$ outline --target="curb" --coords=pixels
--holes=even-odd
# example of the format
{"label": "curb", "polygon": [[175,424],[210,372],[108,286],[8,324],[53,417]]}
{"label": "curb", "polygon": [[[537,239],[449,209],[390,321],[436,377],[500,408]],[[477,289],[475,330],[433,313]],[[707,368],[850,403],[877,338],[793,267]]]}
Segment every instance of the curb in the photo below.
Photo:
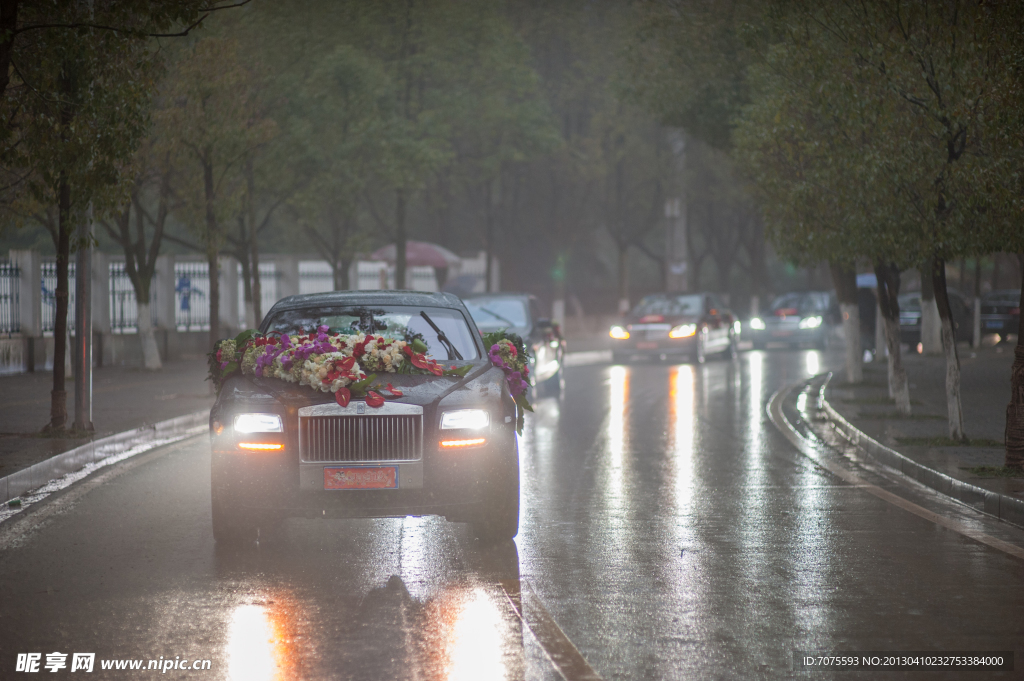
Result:
{"label": "curb", "polygon": [[29,491],[35,489],[63,476],[77,471],[88,465],[147,443],[165,444],[199,434],[208,428],[209,409],[189,414],[101,438],[62,453],[4,477],[0,479],[0,503],[4,503]]}
{"label": "curb", "polygon": [[957,479],[918,463],[906,456],[880,443],[855,427],[834,409],[825,398],[825,390],[831,378],[831,373],[821,387],[819,393],[819,402],[832,424],[841,435],[876,461],[903,474],[940,493],[975,509],[1019,526],[1024,526],[1024,500],[991,491]]}

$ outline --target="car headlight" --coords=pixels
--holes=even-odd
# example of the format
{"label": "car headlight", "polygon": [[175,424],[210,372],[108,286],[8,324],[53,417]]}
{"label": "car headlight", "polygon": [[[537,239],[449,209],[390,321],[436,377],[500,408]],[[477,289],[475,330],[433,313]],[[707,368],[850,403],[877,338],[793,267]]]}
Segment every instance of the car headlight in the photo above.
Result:
{"label": "car headlight", "polygon": [[671,329],[669,333],[669,337],[675,339],[689,337],[695,335],[696,331],[696,324],[685,324],[679,325]]}
{"label": "car headlight", "polygon": [[615,325],[617,326],[612,326],[609,332],[609,336],[614,339],[621,340],[625,340],[630,338],[630,334],[628,330],[627,330],[621,326]]}
{"label": "car headlight", "polygon": [[487,411],[479,409],[463,409],[461,410],[447,411],[442,414],[441,423],[441,429],[446,430],[459,429],[478,430],[487,427],[489,423],[489,415]]}
{"label": "car headlight", "polygon": [[799,328],[804,329],[809,329],[816,328],[820,326],[822,322],[822,317],[818,316],[814,316],[810,317],[803,318],[799,323]]}
{"label": "car headlight", "polygon": [[742,327],[741,323],[739,320],[735,320],[733,325],[733,329],[736,334],[737,334],[741,333]]}
{"label": "car headlight", "polygon": [[275,414],[255,413],[236,414],[233,424],[235,432],[240,433],[276,433],[283,432],[283,425],[281,417]]}
{"label": "car headlight", "polygon": [[749,326],[755,330],[765,330],[766,326],[763,320],[759,317],[755,317],[749,320]]}

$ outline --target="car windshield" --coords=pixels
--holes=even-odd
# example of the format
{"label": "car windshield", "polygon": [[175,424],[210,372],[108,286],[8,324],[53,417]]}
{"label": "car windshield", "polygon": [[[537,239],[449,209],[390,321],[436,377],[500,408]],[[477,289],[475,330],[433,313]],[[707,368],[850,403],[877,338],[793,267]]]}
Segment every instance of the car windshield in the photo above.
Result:
{"label": "car windshield", "polygon": [[660,295],[648,296],[642,299],[633,310],[633,315],[637,316],[654,315],[699,315],[702,310],[702,296],[698,294],[691,295],[669,296]]}
{"label": "car windshield", "polygon": [[906,295],[899,296],[898,300],[899,306],[901,311],[921,311],[921,299],[919,294],[908,294]]}
{"label": "car windshield", "polygon": [[462,313],[454,309],[429,307],[425,308],[408,306],[366,307],[357,306],[341,308],[314,308],[283,310],[275,314],[266,326],[266,332],[276,332],[292,335],[308,333],[322,326],[327,326],[331,333],[353,334],[358,333],[372,333],[409,342],[418,337],[427,345],[427,355],[442,359],[449,359],[449,354],[444,344],[429,322],[433,322],[454,346],[463,359],[477,359],[479,355],[469,324]]}
{"label": "car windshield", "polygon": [[527,306],[524,300],[511,298],[472,298],[464,301],[466,306],[477,325],[482,329],[489,331],[512,327],[519,327],[524,328],[529,326]]}
{"label": "car windshield", "polygon": [[772,313],[777,316],[785,316],[798,315],[803,316],[823,313],[826,308],[825,302],[818,296],[804,293],[792,293],[783,295],[775,299],[770,308]]}

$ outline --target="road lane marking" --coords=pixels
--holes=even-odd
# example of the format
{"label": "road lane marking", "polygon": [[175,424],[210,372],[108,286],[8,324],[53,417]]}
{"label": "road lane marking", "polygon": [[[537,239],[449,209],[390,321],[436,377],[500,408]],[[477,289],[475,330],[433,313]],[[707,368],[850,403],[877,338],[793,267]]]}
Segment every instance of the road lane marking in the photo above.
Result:
{"label": "road lane marking", "polygon": [[502,583],[501,588],[511,609],[528,629],[544,651],[554,668],[565,681],[603,681],[602,677],[594,670],[572,642],[562,630],[533,590],[528,581],[520,579],[520,606]]}
{"label": "road lane marking", "polygon": [[768,416],[779,431],[789,441],[803,454],[820,466],[846,482],[902,509],[936,524],[1022,560],[1024,560],[1024,548],[1020,547],[977,530],[967,525],[928,510],[910,501],[868,482],[856,474],[833,462],[821,458],[812,443],[798,433],[782,413],[782,402],[799,384],[779,389],[770,399],[767,408]]}

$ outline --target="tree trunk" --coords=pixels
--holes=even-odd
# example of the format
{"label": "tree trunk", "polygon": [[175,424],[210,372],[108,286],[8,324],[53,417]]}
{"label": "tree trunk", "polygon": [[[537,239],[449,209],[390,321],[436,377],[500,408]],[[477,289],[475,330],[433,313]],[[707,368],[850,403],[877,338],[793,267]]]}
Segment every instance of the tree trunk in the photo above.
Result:
{"label": "tree trunk", "polygon": [[65,175],[61,174],[58,187],[58,237],[56,245],[56,258],[57,280],[55,295],[54,351],[53,368],[53,385],[51,393],[51,417],[47,430],[64,430],[67,418],[67,395],[65,387],[66,377],[66,359],[68,351],[69,264],[70,244],[70,221],[71,195],[70,185]]}
{"label": "tree trunk", "polygon": [[492,187],[493,181],[488,181],[485,185],[484,207],[485,213],[485,292],[489,293],[493,292],[492,282],[493,274],[492,270],[493,266],[494,248],[493,213],[492,199],[493,191]]}
{"label": "tree trunk", "polygon": [[333,267],[332,271],[333,275],[334,289],[339,291],[342,290],[347,290],[350,288],[349,271],[351,266],[352,260],[343,258],[332,262]]}
{"label": "tree trunk", "polygon": [[845,344],[845,360],[848,383],[860,383],[863,379],[863,363],[861,343],[859,308],[857,297],[856,272],[853,267],[842,263],[830,262],[829,266],[837,296],[839,300]]}
{"label": "tree trunk", "polygon": [[627,314],[630,308],[629,284],[628,261],[628,244],[618,244],[618,312],[621,314]]}
{"label": "tree trunk", "polygon": [[898,300],[900,281],[899,269],[891,263],[875,263],[875,270],[878,286],[878,301],[883,320],[885,340],[888,353],[888,367],[890,394],[895,398],[897,413],[908,415],[911,413],[909,390],[905,369],[902,364],[900,341]]}
{"label": "tree trunk", "polygon": [[953,440],[965,440],[960,391],[960,367],[956,344],[955,328],[949,301],[947,283],[945,273],[945,260],[937,257],[931,261],[934,297],[941,323],[941,339],[946,361],[946,392],[949,427],[949,437]]}
{"label": "tree trunk", "polygon": [[[1011,398],[1006,411],[1006,423],[1004,435],[1006,451],[1005,456],[1005,463],[1006,467],[1024,468],[1024,317],[1020,317],[1018,328],[1018,338],[1014,353],[1014,361],[1011,371]],[[1022,287],[1019,306],[1024,307],[1024,287]],[[1024,253],[1018,256],[1021,260],[1022,276],[1024,276]]]}
{"label": "tree trunk", "polygon": [[406,246],[407,241],[405,220],[406,216],[406,199],[404,190],[400,189],[396,191],[396,214],[395,237],[396,254],[395,267],[395,288],[401,290],[406,289],[406,271],[407,267]]}
{"label": "tree trunk", "polygon": [[938,305],[936,298],[937,294],[934,281],[935,258],[930,258],[920,270],[921,280],[921,298],[920,341],[923,353],[927,355],[937,355],[943,353],[942,323]]}
{"label": "tree trunk", "polygon": [[0,36],[8,36],[0,42],[0,97],[1,99],[9,83],[11,60],[13,51],[14,31],[17,27],[17,12],[20,0],[0,0]]}
{"label": "tree trunk", "polygon": [[259,253],[254,196],[255,192],[255,182],[253,165],[250,157],[246,167],[246,206],[249,228],[248,232],[249,242],[249,258],[251,270],[251,293],[254,324],[253,329],[260,324],[263,316],[262,303],[262,290],[259,266]]}
{"label": "tree trunk", "polygon": [[212,348],[220,338],[219,311],[219,254],[216,249],[212,249],[207,252],[208,263],[209,285],[210,347]]}
{"label": "tree trunk", "polygon": [[204,181],[206,237],[210,299],[209,298],[210,348],[220,339],[219,312],[219,249],[218,245],[219,229],[214,209],[215,193],[213,166],[211,159],[212,151],[207,147],[202,163],[204,172]]}
{"label": "tree trunk", "polygon": [[162,368],[162,364],[153,328],[149,303],[140,299],[137,304],[138,316],[137,323],[143,358],[143,365],[146,370],[158,370]]}

